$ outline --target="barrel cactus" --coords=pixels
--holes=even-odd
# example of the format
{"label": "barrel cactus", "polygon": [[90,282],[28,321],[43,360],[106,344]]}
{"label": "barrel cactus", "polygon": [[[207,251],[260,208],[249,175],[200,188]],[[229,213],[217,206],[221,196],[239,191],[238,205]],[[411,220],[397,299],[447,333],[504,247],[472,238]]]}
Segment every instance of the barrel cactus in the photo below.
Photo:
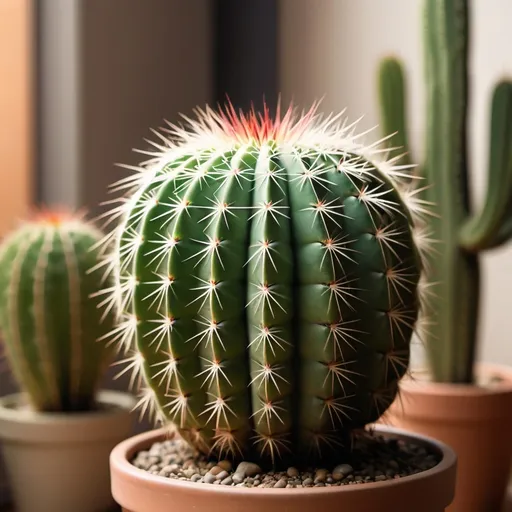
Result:
{"label": "barrel cactus", "polygon": [[3,240],[0,249],[0,327],[5,345],[7,359],[15,377],[35,410],[46,412],[69,412],[89,410],[95,408],[95,394],[99,381],[108,367],[115,349],[114,345],[98,343],[96,339],[113,329],[114,313],[104,314],[98,306],[100,298],[95,296],[104,286],[99,275],[89,270],[99,263],[99,250],[90,250],[103,236],[101,232],[79,216],[55,211],[43,211],[26,221]]}
{"label": "barrel cactus", "polygon": [[119,315],[116,327],[105,339],[114,340],[127,352],[126,363],[134,372],[132,381],[142,385],[141,407],[176,430],[201,453],[236,458],[249,456],[275,463],[291,456],[295,461],[325,458],[349,446],[351,433],[380,418],[397,395],[397,383],[408,369],[411,336],[420,310],[419,289],[423,244],[414,229],[414,217],[424,209],[412,193],[401,195],[399,183],[410,171],[397,160],[380,158],[379,145],[365,147],[340,115],[320,117],[316,103],[308,112],[299,114],[292,108],[272,119],[268,109],[238,113],[230,104],[224,109],[200,109],[188,126],[171,125],[163,130],[151,156],[135,173],[112,186],[123,193],[118,206],[107,211],[117,223],[104,242],[107,256],[104,263],[115,277],[110,306]]}

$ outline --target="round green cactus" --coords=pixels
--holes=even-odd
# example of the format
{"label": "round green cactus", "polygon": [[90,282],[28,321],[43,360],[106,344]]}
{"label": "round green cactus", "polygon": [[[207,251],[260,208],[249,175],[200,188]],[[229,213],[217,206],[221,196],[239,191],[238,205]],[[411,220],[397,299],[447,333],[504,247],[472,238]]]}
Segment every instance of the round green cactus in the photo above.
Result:
{"label": "round green cactus", "polygon": [[102,320],[97,298],[90,296],[100,292],[104,285],[98,275],[88,271],[99,263],[99,250],[90,248],[103,238],[101,232],[78,217],[58,212],[42,212],[8,235],[2,242],[0,249],[0,327],[8,361],[16,379],[26,392],[31,404],[36,410],[48,412],[68,412],[94,409],[95,394],[99,381],[108,367],[115,346],[98,343],[97,339],[113,329],[114,315],[108,312]]}
{"label": "round green cactus", "polygon": [[109,336],[129,353],[126,360],[142,388],[141,406],[172,426],[201,452],[234,458],[250,456],[277,461],[289,457],[310,461],[340,451],[350,440],[350,433],[378,419],[396,397],[398,381],[408,369],[411,338],[419,311],[418,285],[422,269],[420,247],[414,240],[414,214],[422,209],[409,190],[400,191],[400,183],[409,173],[394,160],[378,159],[379,149],[364,147],[339,116],[320,119],[316,106],[298,118],[292,109],[272,121],[266,108],[263,115],[236,113],[230,105],[225,111],[200,111],[188,130],[174,125],[135,175],[121,181],[114,187],[128,190],[119,207],[109,212],[120,221],[104,242],[112,248],[105,263],[117,278],[111,294],[111,305],[119,314],[119,323]]}

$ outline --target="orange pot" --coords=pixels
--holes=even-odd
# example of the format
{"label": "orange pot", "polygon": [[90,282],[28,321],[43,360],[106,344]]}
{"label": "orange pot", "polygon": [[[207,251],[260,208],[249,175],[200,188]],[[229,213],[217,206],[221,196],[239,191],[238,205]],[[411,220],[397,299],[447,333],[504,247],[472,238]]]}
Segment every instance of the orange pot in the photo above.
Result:
{"label": "orange pot", "polygon": [[135,467],[129,462],[136,452],[147,449],[155,442],[167,439],[163,430],[152,431],[135,436],[121,443],[112,451],[110,459],[112,493],[116,502],[122,506],[124,512],[190,512],[194,511],[223,512],[310,512],[314,510],[322,510],[350,512],[367,512],[375,510],[382,512],[443,512],[453,499],[456,471],[456,457],[452,449],[443,444],[425,437],[403,432],[383,426],[377,426],[375,430],[386,436],[412,440],[419,444],[427,445],[442,455],[442,461],[430,470],[396,480],[347,486],[302,488],[289,489],[226,487],[176,480],[154,475]]}
{"label": "orange pot", "polygon": [[501,382],[486,386],[431,383],[421,379],[421,374],[414,380],[403,380],[400,386],[401,393],[386,415],[384,422],[390,425],[437,439],[453,447],[458,457],[456,496],[447,512],[498,512],[502,510],[509,481],[512,456],[512,368],[482,363],[476,370],[478,382],[488,382],[490,377],[500,378]]}

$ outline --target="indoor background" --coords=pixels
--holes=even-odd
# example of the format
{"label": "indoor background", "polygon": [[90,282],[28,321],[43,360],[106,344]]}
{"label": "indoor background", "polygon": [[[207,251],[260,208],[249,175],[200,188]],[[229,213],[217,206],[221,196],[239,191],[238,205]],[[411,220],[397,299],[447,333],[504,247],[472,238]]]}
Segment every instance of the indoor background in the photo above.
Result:
{"label": "indoor background", "polygon": [[[114,163],[137,164],[138,156],[131,148],[146,148],[144,139],[153,136],[148,128],[161,126],[165,120],[178,121],[178,112],[189,113],[194,106],[222,101],[227,93],[236,106],[247,107],[253,99],[258,106],[263,96],[272,107],[280,93],[284,104],[291,99],[306,109],[314,100],[324,97],[321,109],[327,113],[345,108],[351,121],[363,116],[361,130],[378,124],[376,73],[379,58],[393,52],[405,60],[407,71],[411,141],[416,161],[422,157],[424,132],[421,0],[144,0],[0,0],[0,177],[0,236],[13,227],[33,203],[61,204],[89,209],[92,217],[101,211],[100,203],[107,199],[107,187],[124,173]],[[470,115],[470,148],[474,199],[477,204],[485,192],[491,87],[501,76],[512,75],[512,56],[508,45],[512,7],[510,0],[476,0],[472,20]],[[483,255],[482,338],[480,359],[512,364],[509,291],[512,287],[512,246]],[[0,374],[0,394],[6,394],[16,389],[5,367]],[[113,369],[106,386],[125,389],[128,380],[112,381]],[[0,487],[0,503],[7,498],[5,490]],[[421,351],[417,352],[416,364],[421,364]]]}

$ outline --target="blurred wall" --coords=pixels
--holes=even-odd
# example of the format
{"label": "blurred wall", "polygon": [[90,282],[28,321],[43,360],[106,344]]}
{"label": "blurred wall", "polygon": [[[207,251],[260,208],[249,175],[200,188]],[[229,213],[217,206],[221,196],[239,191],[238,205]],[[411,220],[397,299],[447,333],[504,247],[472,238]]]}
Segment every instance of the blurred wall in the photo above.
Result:
{"label": "blurred wall", "polygon": [[[380,58],[391,53],[398,55],[405,61],[408,74],[409,112],[411,136],[410,141],[417,160],[423,158],[424,118],[422,24],[421,16],[422,0],[280,0],[280,83],[284,100],[294,98],[298,103],[307,105],[325,95],[322,108],[328,112],[347,108],[347,114],[352,121],[365,115],[360,125],[361,132],[379,123],[376,90],[376,69]],[[486,185],[490,98],[493,84],[504,75],[512,76],[512,60],[510,26],[512,15],[512,2],[508,0],[481,1],[472,1],[471,39],[470,154],[475,202],[479,205]],[[483,256],[483,277],[480,357],[489,361],[512,364],[512,355],[510,307],[510,290],[512,286],[512,244]]]}
{"label": "blurred wall", "polygon": [[33,75],[32,60],[33,25],[31,4],[30,0],[0,0],[0,75],[2,79],[0,87],[0,178],[2,185],[0,189],[0,238],[9,229],[17,219],[25,215],[32,193],[31,180],[30,176],[34,157],[32,98]]}
{"label": "blurred wall", "polygon": [[179,112],[189,114],[194,106],[209,103],[213,100],[214,58],[212,42],[213,32],[212,16],[213,4],[210,0],[154,0],[142,2],[138,0],[86,0],[83,12],[82,80],[83,98],[79,109],[82,119],[82,171],[80,175],[81,201],[91,208],[106,198],[107,186],[127,173],[114,167],[115,162],[135,163],[147,157],[131,152],[132,148],[148,148],[143,138],[156,139],[149,129],[163,126],[164,120],[177,121]]}
{"label": "blurred wall", "polygon": [[155,137],[149,129],[162,126],[165,119],[176,121],[180,112],[187,113],[198,104],[203,105],[213,99],[212,1],[206,0],[152,0],[145,2],[134,0],[43,0],[39,5],[41,32],[40,44],[39,103],[41,122],[40,199],[53,204],[61,202],[72,206],[85,207],[94,215],[98,213],[100,203],[107,198],[107,186],[127,173],[115,166],[115,162],[134,164],[145,157],[132,152],[132,148],[145,149],[149,145],[142,139]]}

